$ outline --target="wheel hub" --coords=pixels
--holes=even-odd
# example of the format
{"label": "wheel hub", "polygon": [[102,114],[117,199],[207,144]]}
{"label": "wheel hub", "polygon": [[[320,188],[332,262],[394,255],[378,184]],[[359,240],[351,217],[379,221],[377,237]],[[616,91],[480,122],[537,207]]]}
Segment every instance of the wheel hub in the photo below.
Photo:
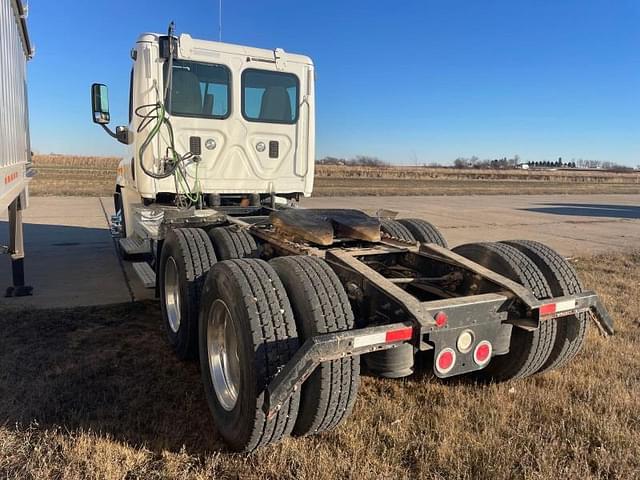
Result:
{"label": "wheel hub", "polygon": [[218,299],[211,306],[207,320],[207,348],[209,369],[215,393],[220,404],[227,411],[232,411],[237,402],[240,382],[240,361],[238,355],[238,345],[235,325],[232,319],[231,314],[227,306],[222,300]]}
{"label": "wheel hub", "polygon": [[175,333],[177,333],[180,327],[181,319],[181,303],[178,270],[176,263],[173,257],[168,257],[165,267],[164,279],[165,307],[170,328]]}

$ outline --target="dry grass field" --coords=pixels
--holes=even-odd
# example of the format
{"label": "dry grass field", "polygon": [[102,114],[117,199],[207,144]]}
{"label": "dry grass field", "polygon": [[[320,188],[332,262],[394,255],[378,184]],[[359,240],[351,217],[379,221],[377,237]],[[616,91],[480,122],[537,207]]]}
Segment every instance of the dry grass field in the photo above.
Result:
{"label": "dry grass field", "polygon": [[[488,170],[463,170],[423,167],[381,167],[317,166],[316,173],[314,196],[388,195],[434,195],[491,194],[624,193],[640,193],[640,173],[619,173],[590,171]],[[57,155],[36,155],[33,160],[38,173],[32,184],[32,194],[37,195],[93,195],[108,196],[113,193],[115,173],[119,159],[104,157],[84,157]]]}
{"label": "dry grass field", "polygon": [[228,453],[217,436],[205,402],[197,364],[177,361],[164,341],[158,305],[152,302],[108,307],[47,311],[0,311],[0,478],[120,479],[129,478],[284,478],[299,479],[368,478],[509,479],[586,478],[637,479],[640,471],[640,253],[583,257],[574,261],[587,286],[598,291],[616,321],[617,335],[604,340],[592,326],[584,350],[571,364],[561,370],[505,384],[478,385],[466,379],[441,382],[426,372],[405,380],[364,379],[353,417],[336,431],[316,437],[289,440],[249,456]]}

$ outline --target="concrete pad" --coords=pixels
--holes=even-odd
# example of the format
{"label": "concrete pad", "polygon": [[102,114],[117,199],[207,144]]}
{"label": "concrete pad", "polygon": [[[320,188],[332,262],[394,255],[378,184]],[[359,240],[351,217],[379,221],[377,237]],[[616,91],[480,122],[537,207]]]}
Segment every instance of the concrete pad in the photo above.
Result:
{"label": "concrete pad", "polygon": [[571,256],[640,248],[640,195],[517,195],[513,196],[499,195],[495,196],[481,196],[341,197],[303,199],[302,206],[310,208],[357,208],[373,215],[380,208],[398,211],[400,217],[414,217],[428,220],[440,228],[451,246],[472,242],[514,239],[528,239],[544,242],[564,255]]}
{"label": "concrete pad", "polygon": [[[132,301],[132,294],[116,254],[113,241],[109,234],[106,209],[109,203],[98,198],[84,197],[40,197],[31,199],[31,204],[22,217],[25,224],[25,272],[27,284],[34,286],[34,295],[29,297],[13,298],[0,297],[0,305],[44,307],[58,307],[111,304]],[[0,256],[0,289],[11,284],[10,260],[8,256]],[[3,217],[0,221],[0,238],[3,243],[8,237],[8,225]]]}

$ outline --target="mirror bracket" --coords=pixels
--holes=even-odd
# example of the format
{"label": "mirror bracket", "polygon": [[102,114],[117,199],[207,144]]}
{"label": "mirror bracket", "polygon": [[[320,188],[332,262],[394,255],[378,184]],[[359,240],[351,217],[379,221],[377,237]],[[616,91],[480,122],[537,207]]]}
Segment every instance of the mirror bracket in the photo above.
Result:
{"label": "mirror bracket", "polygon": [[121,143],[126,145],[130,145],[131,144],[133,139],[132,138],[129,128],[125,126],[117,126],[116,129],[115,138]]}
{"label": "mirror bracket", "polygon": [[116,127],[116,131],[114,132],[107,126],[101,123],[101,127],[113,138],[122,143],[129,146],[132,142],[132,137],[129,129],[125,126],[120,126]]}

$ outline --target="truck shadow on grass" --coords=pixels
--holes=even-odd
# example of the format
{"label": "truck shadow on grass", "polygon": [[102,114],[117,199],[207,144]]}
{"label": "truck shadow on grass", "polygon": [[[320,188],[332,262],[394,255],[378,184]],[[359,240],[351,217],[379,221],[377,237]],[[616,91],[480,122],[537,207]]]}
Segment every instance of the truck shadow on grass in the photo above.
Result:
{"label": "truck shadow on grass", "polygon": [[154,301],[112,306],[68,309],[22,311],[0,310],[0,326],[3,332],[0,341],[0,423],[22,429],[37,422],[39,428],[61,428],[68,431],[89,431],[153,451],[158,454],[165,451],[177,452],[184,448],[189,454],[201,454],[224,449],[224,445],[216,433],[204,395],[197,362],[181,362],[173,354],[164,339],[159,307]]}

